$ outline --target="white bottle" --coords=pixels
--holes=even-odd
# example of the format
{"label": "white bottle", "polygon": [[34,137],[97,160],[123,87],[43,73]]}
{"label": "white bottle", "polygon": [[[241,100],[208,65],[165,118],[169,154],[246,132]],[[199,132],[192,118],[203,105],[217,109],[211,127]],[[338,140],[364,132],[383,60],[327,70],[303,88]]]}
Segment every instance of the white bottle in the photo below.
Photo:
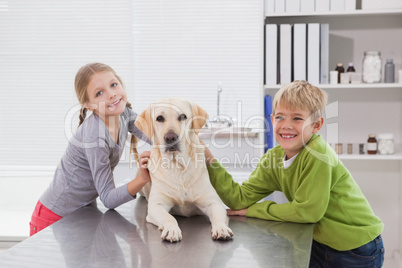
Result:
{"label": "white bottle", "polygon": [[384,69],[384,83],[394,83],[395,81],[395,69],[394,64],[392,59],[387,59],[386,62]]}
{"label": "white bottle", "polygon": [[395,149],[394,146],[394,135],[390,133],[384,133],[378,135],[378,153],[381,154],[393,154]]}
{"label": "white bottle", "polygon": [[382,67],[381,54],[379,51],[365,51],[364,54],[362,75],[362,79],[364,83],[377,83],[381,82]]}

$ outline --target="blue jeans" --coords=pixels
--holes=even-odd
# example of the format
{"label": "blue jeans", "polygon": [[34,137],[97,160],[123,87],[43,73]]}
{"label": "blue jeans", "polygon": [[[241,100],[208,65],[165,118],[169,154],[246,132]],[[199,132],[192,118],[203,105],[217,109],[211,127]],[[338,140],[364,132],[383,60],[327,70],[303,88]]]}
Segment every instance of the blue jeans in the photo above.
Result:
{"label": "blue jeans", "polygon": [[384,260],[384,254],[385,252],[381,235],[370,242],[358,248],[346,251],[338,251],[330,247],[323,244],[317,242],[313,240],[310,262],[309,268],[321,267],[348,268],[356,267],[366,268],[373,267],[377,268],[382,267]]}

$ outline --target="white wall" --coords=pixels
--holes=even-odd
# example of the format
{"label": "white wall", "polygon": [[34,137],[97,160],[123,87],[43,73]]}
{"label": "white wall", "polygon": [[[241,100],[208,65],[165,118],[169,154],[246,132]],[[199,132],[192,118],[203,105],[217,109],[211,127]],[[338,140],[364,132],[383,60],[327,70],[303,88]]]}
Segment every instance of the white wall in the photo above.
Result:
{"label": "white wall", "polygon": [[[162,97],[171,96],[186,97],[206,108],[211,117],[216,115],[217,82],[223,85],[221,113],[236,118],[244,122],[250,117],[262,114],[262,58],[263,0],[236,0],[206,1],[192,0],[158,1],[142,0],[64,1],[50,2],[46,0],[31,2],[16,0],[0,5],[0,70],[2,79],[0,90],[2,94],[0,120],[2,124],[0,134],[0,218],[9,220],[0,222],[0,238],[5,233],[27,234],[29,218],[38,199],[49,183],[68,142],[68,137],[77,125],[78,108],[73,86],[75,73],[85,63],[99,61],[111,65],[122,78],[125,84],[129,99],[134,105],[134,110],[140,112],[151,102]],[[115,170],[117,183],[133,178],[135,171],[128,168],[128,156]]]}

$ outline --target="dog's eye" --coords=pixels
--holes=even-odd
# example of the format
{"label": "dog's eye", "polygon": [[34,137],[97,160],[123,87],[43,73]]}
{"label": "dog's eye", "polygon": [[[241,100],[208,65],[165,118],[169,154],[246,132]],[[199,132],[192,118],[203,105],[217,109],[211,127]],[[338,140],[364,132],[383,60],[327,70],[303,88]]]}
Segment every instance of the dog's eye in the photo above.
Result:
{"label": "dog's eye", "polygon": [[156,121],[160,122],[164,122],[165,120],[166,119],[162,116],[158,116],[156,119]]}
{"label": "dog's eye", "polygon": [[187,116],[185,114],[181,114],[178,118],[179,121],[183,121],[187,119]]}

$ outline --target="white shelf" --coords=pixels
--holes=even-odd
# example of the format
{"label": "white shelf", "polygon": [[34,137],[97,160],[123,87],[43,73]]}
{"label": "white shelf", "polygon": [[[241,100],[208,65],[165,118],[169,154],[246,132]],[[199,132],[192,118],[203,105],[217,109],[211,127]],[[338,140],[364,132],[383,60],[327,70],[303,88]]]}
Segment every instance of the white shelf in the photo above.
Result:
{"label": "white shelf", "polygon": [[[398,89],[398,88],[402,90],[402,83],[376,83],[370,84],[363,83],[359,84],[321,84],[317,85],[319,88],[324,89],[372,89],[376,88],[387,89]],[[264,85],[264,89],[279,89],[284,85]]]}
{"label": "white shelf", "polygon": [[371,155],[366,153],[364,154],[350,154],[342,153],[344,154],[339,154],[339,158],[342,160],[402,160],[402,146],[396,144],[395,149],[395,153],[393,154],[387,155],[377,154]]}
{"label": "white shelf", "polygon": [[402,153],[395,153],[397,154],[387,155],[382,155],[378,154],[372,155],[366,154],[362,155],[356,154],[340,154],[339,157],[342,160],[386,160],[402,160]]}
{"label": "white shelf", "polygon": [[319,12],[299,13],[301,12],[295,13],[280,13],[282,14],[274,13],[268,13],[264,15],[269,18],[280,17],[297,17],[310,16],[317,17],[324,16],[326,17],[331,16],[335,17],[350,16],[361,16],[368,15],[366,16],[381,15],[397,15],[402,14],[402,9],[386,9],[382,10],[356,10],[352,11],[332,12],[331,11],[325,12]]}

